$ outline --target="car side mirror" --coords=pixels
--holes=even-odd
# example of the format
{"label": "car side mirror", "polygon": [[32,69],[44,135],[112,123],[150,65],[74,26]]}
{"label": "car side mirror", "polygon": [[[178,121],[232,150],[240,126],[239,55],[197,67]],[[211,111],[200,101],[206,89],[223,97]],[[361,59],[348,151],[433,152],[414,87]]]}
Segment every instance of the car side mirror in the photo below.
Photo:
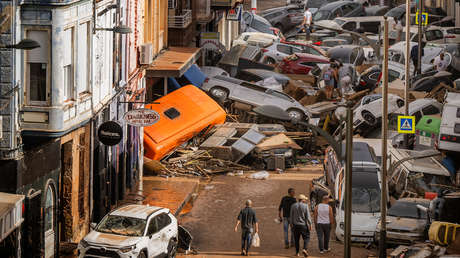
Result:
{"label": "car side mirror", "polygon": [[93,222],[94,223],[90,223],[90,229],[94,230],[96,228],[97,224]]}

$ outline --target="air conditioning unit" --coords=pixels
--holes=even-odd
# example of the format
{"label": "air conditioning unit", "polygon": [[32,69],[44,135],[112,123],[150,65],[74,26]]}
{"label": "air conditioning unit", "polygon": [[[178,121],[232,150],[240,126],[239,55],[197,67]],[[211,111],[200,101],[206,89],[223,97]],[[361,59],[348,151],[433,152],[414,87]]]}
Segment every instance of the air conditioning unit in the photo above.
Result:
{"label": "air conditioning unit", "polygon": [[140,45],[140,64],[151,64],[153,60],[153,47],[152,43],[148,43]]}

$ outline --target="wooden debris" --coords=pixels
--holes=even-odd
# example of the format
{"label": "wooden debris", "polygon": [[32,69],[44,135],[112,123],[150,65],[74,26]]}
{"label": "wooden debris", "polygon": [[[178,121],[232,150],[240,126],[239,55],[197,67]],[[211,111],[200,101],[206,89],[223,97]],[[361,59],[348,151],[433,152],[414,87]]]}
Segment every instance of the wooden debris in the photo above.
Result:
{"label": "wooden debris", "polygon": [[270,137],[266,139],[262,142],[256,145],[256,151],[260,152],[272,149],[281,149],[288,148],[300,150],[301,149],[303,149],[298,145],[291,139],[284,134],[282,133]]}

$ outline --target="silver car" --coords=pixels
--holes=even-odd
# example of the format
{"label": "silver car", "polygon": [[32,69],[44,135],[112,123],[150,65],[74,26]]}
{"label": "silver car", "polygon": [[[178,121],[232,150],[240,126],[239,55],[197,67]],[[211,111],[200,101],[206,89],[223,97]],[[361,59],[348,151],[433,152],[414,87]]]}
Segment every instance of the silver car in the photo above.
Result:
{"label": "silver car", "polygon": [[291,118],[298,121],[307,119],[311,117],[307,109],[294,99],[285,93],[266,88],[264,87],[241,80],[235,78],[218,75],[214,77],[206,79],[201,88],[214,98],[222,102],[229,99],[230,100],[245,103],[255,107],[266,105],[274,105],[279,107],[287,112]]}

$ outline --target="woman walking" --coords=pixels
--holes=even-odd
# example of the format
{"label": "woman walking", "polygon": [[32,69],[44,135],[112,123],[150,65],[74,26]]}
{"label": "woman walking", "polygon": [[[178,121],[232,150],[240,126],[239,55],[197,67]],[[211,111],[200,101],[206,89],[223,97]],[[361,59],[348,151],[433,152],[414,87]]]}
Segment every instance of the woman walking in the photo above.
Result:
{"label": "woman walking", "polygon": [[331,229],[331,225],[334,221],[332,208],[329,204],[329,199],[328,195],[324,195],[322,199],[322,203],[316,206],[314,212],[314,218],[318,239],[319,248],[321,255],[325,252],[330,252],[329,243],[330,233]]}

